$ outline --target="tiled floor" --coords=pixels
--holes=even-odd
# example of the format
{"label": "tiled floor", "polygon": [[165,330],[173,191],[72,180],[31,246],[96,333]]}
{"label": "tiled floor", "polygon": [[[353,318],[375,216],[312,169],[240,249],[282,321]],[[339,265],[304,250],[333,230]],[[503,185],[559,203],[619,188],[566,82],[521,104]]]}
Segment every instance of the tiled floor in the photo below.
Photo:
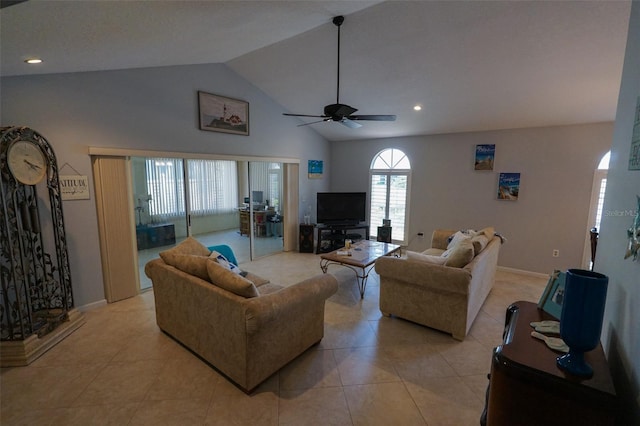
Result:
{"label": "tiled floor", "polygon": [[[155,324],[153,292],[85,313],[87,323],[28,367],[2,369],[0,377],[1,406],[0,421],[2,425],[349,425],[477,425],[483,406],[492,348],[501,341],[505,308],[515,300],[537,301],[546,283],[546,279],[500,271],[493,289],[465,342],[454,341],[450,336],[400,319],[382,317],[378,309],[378,275],[371,273],[364,300],[360,300],[353,272],[338,266],[328,270],[339,278],[340,290],[326,303],[325,336],[323,340],[266,381],[250,396],[243,393],[214,370],[160,331]],[[291,284],[319,272],[319,257],[313,254],[283,253],[240,266],[278,283]]]}

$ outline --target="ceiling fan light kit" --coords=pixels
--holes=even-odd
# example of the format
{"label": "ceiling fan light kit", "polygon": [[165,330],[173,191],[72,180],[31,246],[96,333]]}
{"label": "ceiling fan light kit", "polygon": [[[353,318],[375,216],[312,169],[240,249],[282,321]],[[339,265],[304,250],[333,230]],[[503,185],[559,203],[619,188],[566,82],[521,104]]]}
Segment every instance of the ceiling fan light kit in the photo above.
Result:
{"label": "ceiling fan light kit", "polygon": [[340,83],[340,28],[344,21],[344,16],[335,16],[332,21],[338,28],[337,70],[337,79],[336,104],[331,104],[324,106],[323,115],[297,114],[291,113],[282,113],[286,116],[305,117],[320,118],[321,120],[298,125],[297,127],[309,125],[321,122],[328,122],[330,121],[337,122],[350,128],[358,128],[363,126],[355,121],[396,121],[396,115],[353,115],[357,109],[345,104],[341,104],[339,99]]}

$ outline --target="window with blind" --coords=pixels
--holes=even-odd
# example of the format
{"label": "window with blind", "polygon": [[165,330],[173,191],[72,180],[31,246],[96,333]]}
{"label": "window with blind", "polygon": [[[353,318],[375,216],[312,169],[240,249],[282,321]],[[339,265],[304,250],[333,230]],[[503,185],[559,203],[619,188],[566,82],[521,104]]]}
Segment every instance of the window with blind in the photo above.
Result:
{"label": "window with blind", "polygon": [[[200,216],[232,213],[237,205],[238,194],[236,162],[227,160],[203,160],[171,158],[147,158],[145,163],[147,180],[147,189],[150,196],[149,207],[149,213],[153,223],[185,215],[186,198],[185,193],[185,176],[188,181],[189,197],[189,214]],[[184,167],[185,161],[187,166],[186,173]]]}
{"label": "window with blind", "polygon": [[409,182],[410,174],[410,163],[408,157],[399,149],[387,149],[377,154],[373,160],[370,170],[370,203],[370,235],[377,235],[377,227],[382,225],[383,219],[390,219],[392,228],[392,241],[402,243],[406,241],[406,224],[408,213]]}

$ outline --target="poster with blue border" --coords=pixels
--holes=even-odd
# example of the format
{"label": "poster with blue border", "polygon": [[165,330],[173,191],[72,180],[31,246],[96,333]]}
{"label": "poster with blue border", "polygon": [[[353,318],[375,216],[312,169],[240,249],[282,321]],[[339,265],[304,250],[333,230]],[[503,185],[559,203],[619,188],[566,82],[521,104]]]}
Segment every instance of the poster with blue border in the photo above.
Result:
{"label": "poster with blue border", "polygon": [[323,161],[321,160],[308,160],[308,178],[311,179],[318,179],[322,178],[323,170]]}
{"label": "poster with blue border", "polygon": [[499,178],[497,199],[502,200],[510,200],[514,201],[518,199],[519,195],[520,179],[520,173],[500,173]]}
{"label": "poster with blue border", "polygon": [[494,166],[495,150],[495,144],[480,144],[476,145],[475,160],[475,170],[492,171]]}

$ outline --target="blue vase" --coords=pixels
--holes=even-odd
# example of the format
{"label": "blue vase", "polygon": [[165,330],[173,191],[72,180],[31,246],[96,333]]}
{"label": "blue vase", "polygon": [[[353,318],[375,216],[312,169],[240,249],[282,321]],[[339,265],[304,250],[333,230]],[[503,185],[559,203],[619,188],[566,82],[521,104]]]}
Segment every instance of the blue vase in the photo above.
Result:
{"label": "blue vase", "polygon": [[608,283],[608,277],[596,272],[577,269],[569,269],[566,274],[565,286],[560,323],[560,333],[562,338],[569,347],[569,353],[557,358],[557,365],[562,369],[576,376],[589,377],[593,376],[593,368],[584,360],[584,353],[596,348],[600,340]]}

